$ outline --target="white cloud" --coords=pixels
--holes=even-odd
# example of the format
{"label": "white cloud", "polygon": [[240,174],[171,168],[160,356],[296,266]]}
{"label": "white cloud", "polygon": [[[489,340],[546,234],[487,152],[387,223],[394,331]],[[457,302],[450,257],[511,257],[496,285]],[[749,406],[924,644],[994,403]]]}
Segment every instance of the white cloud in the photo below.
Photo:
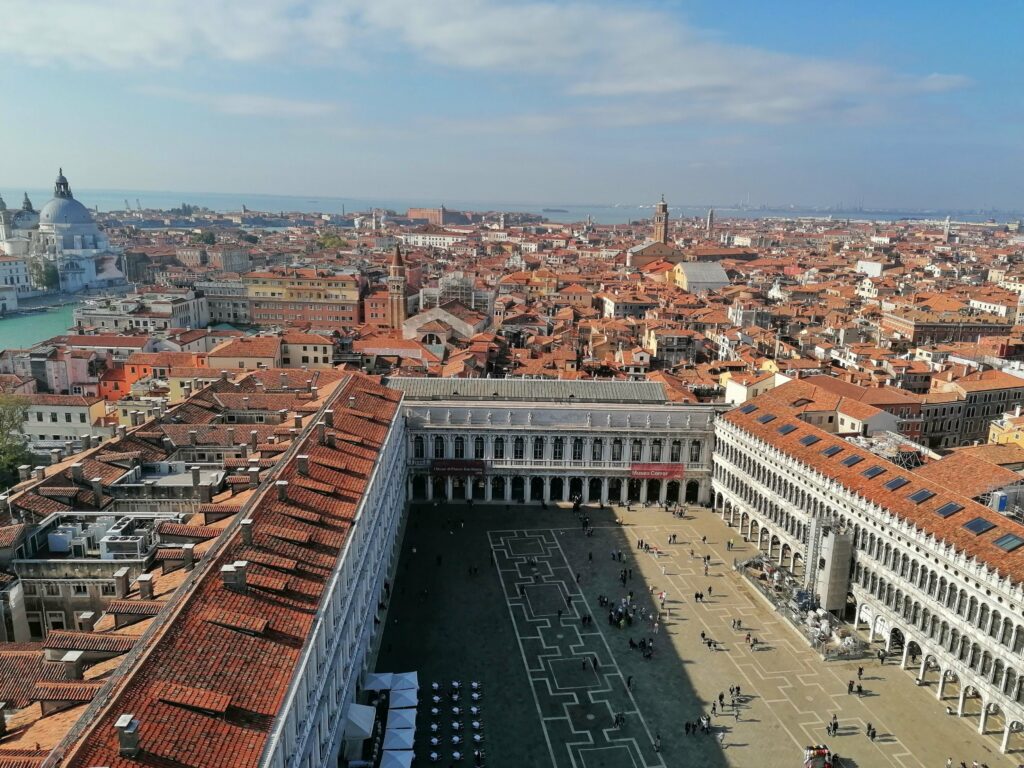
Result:
{"label": "white cloud", "polygon": [[[5,29],[0,39],[0,54],[34,64],[116,69],[179,67],[193,61],[338,63],[407,52],[424,61],[450,68],[543,77],[573,99],[565,114],[606,114],[612,123],[692,120],[780,123],[827,118],[856,119],[885,113],[905,98],[964,87],[968,82],[962,76],[934,73],[919,78],[872,65],[780,53],[713,38],[659,10],[634,3],[474,0],[205,0],[48,0],[34,4],[29,12],[12,0],[0,0]],[[248,97],[234,103],[221,101],[219,108],[237,114],[262,114],[274,106],[271,100]],[[519,118],[527,128],[558,127],[564,120]],[[293,102],[293,111],[321,109],[312,103]]]}
{"label": "white cloud", "polygon": [[210,109],[227,115],[287,118],[306,118],[323,116],[337,112],[338,105],[327,102],[300,100],[253,94],[231,93],[216,94],[161,87],[145,87],[138,90],[143,93],[151,96],[204,106]]}

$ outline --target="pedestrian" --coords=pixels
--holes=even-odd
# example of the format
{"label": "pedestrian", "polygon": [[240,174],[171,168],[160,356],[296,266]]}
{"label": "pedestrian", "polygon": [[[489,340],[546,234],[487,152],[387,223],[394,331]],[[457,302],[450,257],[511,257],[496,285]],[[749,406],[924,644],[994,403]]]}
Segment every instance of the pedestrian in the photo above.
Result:
{"label": "pedestrian", "polygon": [[865,728],[866,733],[869,737],[870,739],[870,734],[873,728],[872,724],[869,721],[866,725],[866,730]]}
{"label": "pedestrian", "polygon": [[857,684],[856,688],[858,697],[862,697],[863,695],[863,689],[861,684]]}
{"label": "pedestrian", "polygon": [[853,693],[854,685],[855,685],[854,681],[850,680],[848,683],[848,688],[847,692],[849,696]]}
{"label": "pedestrian", "polygon": [[626,685],[627,689],[627,690],[631,691],[632,689],[632,681],[633,677],[631,675],[627,677]]}
{"label": "pedestrian", "polygon": [[724,741],[725,734],[724,731],[719,731],[716,737],[720,747],[725,748]]}
{"label": "pedestrian", "polygon": [[857,672],[858,681],[859,680],[861,680],[863,675],[864,670],[863,666],[859,666]]}
{"label": "pedestrian", "polygon": [[654,743],[654,748],[655,752],[660,752],[661,742],[660,734],[656,733]]}
{"label": "pedestrian", "polygon": [[707,536],[705,535],[703,535],[701,541],[702,539],[702,543],[706,544],[707,542]]}
{"label": "pedestrian", "polygon": [[708,595],[709,597],[712,596],[712,588],[709,584],[708,589]]}
{"label": "pedestrian", "polygon": [[593,561],[593,555],[592,551],[588,553],[588,561],[591,562]]}

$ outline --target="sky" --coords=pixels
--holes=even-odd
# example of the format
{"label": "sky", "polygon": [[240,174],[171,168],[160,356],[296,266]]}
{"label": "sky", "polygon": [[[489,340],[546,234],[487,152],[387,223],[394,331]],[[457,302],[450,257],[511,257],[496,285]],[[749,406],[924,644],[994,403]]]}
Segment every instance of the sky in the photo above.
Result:
{"label": "sky", "polygon": [[459,0],[48,0],[0,0],[3,105],[0,138],[7,151],[0,167],[0,189],[41,188],[62,165],[75,187],[503,202],[605,204],[651,201],[663,193],[672,204],[858,205],[894,208],[1024,209],[1024,61],[1019,45],[1024,5],[1014,0],[981,4],[916,0],[859,3],[632,0],[614,2]]}

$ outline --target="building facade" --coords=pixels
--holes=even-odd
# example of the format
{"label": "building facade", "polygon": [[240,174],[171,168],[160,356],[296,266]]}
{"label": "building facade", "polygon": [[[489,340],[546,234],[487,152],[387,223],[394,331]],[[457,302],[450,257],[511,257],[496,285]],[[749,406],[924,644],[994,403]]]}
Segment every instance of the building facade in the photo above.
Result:
{"label": "building facade", "polygon": [[[580,502],[594,504],[708,502],[711,497],[711,444],[716,408],[708,404],[670,405],[659,383],[482,380],[453,382],[439,379],[393,379],[389,385],[404,390],[409,464],[409,495],[414,500],[446,499],[485,502]],[[621,396],[631,387],[636,390],[633,402],[622,402]],[[536,399],[517,399],[532,390]],[[560,390],[545,397],[544,389]]]}
{"label": "building facade", "polygon": [[998,718],[1001,751],[1006,751],[1011,735],[1024,728],[1024,588],[1024,525],[799,419],[794,411],[753,401],[716,421],[713,488],[715,509],[772,562],[787,568],[809,585],[818,570],[828,570],[817,531],[849,537],[854,551],[846,577],[846,604],[837,613],[899,656],[902,669],[915,658],[918,684],[934,685],[938,699],[954,697],[956,716],[971,718],[981,734],[992,730],[992,718]]}

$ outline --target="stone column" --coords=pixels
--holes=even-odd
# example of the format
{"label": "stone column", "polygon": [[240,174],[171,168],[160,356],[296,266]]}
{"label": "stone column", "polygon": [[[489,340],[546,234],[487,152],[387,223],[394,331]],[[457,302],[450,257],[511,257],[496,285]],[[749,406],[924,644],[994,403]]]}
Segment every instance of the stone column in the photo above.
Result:
{"label": "stone column", "polygon": [[646,503],[648,496],[648,485],[649,481],[645,479],[641,481],[640,492],[640,504]]}
{"label": "stone column", "polygon": [[589,491],[590,489],[590,477],[588,476],[583,477],[582,494],[582,503],[587,505],[590,501]]}
{"label": "stone column", "polygon": [[512,499],[512,476],[505,476],[504,493],[504,501],[509,503]]}
{"label": "stone column", "polygon": [[469,500],[473,498],[473,486],[476,479],[471,476],[464,478],[464,499]]}
{"label": "stone column", "polygon": [[445,492],[446,500],[450,501],[454,501],[454,487],[453,478],[449,476],[445,478]]}
{"label": "stone column", "polygon": [[[667,493],[668,479],[662,481],[659,493],[659,497],[658,501],[663,505],[666,503]],[[680,483],[680,492],[682,495],[682,486]]]}
{"label": "stone column", "polygon": [[907,662],[909,657],[909,647],[910,643],[909,639],[905,637],[905,641],[904,643],[900,669],[906,669]]}
{"label": "stone column", "polygon": [[922,653],[923,657],[919,669],[918,680],[918,684],[922,684],[927,670],[926,663],[928,658],[927,653]]}
{"label": "stone column", "polygon": [[562,501],[567,503],[570,499],[570,494],[571,478],[566,477],[563,479],[562,492]]}
{"label": "stone column", "polygon": [[943,669],[940,669],[940,679],[937,688],[937,699],[941,700],[943,697],[944,690],[947,680],[947,670]]}
{"label": "stone column", "polygon": [[[543,479],[543,499],[545,503],[551,502],[550,487],[550,477],[546,476]],[[532,480],[531,482],[531,489],[532,487]]]}
{"label": "stone column", "polygon": [[621,506],[625,506],[628,502],[628,494],[629,482],[627,477],[621,484],[620,498],[619,502]]}
{"label": "stone column", "polygon": [[426,490],[426,497],[428,501],[433,501],[433,478],[428,475],[427,477]]}
{"label": "stone column", "polygon": [[988,704],[983,701],[980,715],[979,720],[978,733],[983,735],[985,731],[985,726],[987,721],[988,713]]}
{"label": "stone column", "polygon": [[960,692],[958,700],[957,712],[957,716],[962,718],[964,711],[964,707],[965,703],[967,686],[961,678],[960,683]]}
{"label": "stone column", "polygon": [[609,498],[608,499],[609,489],[609,477],[601,477],[601,494],[600,501],[604,504],[608,504]]}
{"label": "stone column", "polygon": [[1008,717],[1004,727],[1003,734],[1000,746],[1000,753],[1006,753],[1008,748],[1008,743],[1011,732],[1011,724]]}

